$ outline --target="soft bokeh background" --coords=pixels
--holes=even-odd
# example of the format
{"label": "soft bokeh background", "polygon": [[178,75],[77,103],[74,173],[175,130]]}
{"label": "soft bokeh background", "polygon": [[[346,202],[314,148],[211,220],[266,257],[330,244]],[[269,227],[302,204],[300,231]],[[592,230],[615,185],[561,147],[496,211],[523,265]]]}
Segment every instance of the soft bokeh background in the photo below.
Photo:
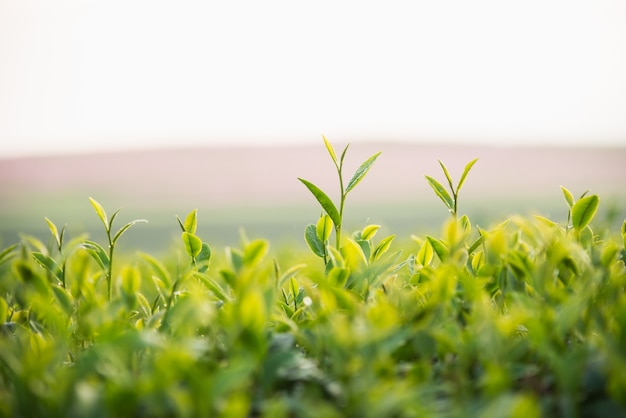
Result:
{"label": "soft bokeh background", "polygon": [[385,2],[201,1],[0,1],[0,244],[15,242],[18,231],[46,236],[45,215],[74,233],[87,229],[97,239],[99,226],[86,197],[94,196],[111,212],[122,206],[120,222],[139,217],[151,220],[128,234],[131,245],[157,250],[170,246],[177,227],[174,216],[200,208],[201,234],[208,242],[236,242],[238,230],[301,244],[303,227],[319,215],[319,207],[295,177],[307,178],[337,197],[333,168],[320,139],[323,133],[340,149],[351,143],[347,158],[347,177],[371,153],[384,151],[373,170],[349,197],[346,215],[349,226],[376,221],[401,237],[438,227],[447,212],[425,183],[424,173],[443,179],[436,159],[442,159],[457,177],[468,160],[480,158],[462,192],[461,210],[484,225],[510,213],[541,213],[564,221],[566,210],[558,185],[564,185],[578,196],[588,189],[601,195],[603,216],[617,222],[625,217],[626,103],[626,1],[616,0],[503,2],[494,0]]}

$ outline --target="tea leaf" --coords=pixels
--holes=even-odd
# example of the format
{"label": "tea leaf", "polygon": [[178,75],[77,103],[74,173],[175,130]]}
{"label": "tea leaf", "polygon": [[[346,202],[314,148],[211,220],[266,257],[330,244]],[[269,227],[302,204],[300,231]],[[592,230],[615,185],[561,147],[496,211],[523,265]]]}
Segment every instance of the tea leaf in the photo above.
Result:
{"label": "tea leaf", "polygon": [[13,244],[0,252],[0,264],[1,264],[5,261],[14,256],[13,251],[17,246],[17,244]]}
{"label": "tea leaf", "polygon": [[316,225],[310,223],[305,229],[305,240],[307,244],[311,250],[314,254],[320,257],[324,257],[325,253],[324,247],[325,245],[319,238],[316,231]]}
{"label": "tea leaf", "polygon": [[370,240],[375,236],[376,232],[380,229],[381,225],[369,225],[364,228],[363,229],[361,233],[361,239],[366,240]]}
{"label": "tea leaf", "polygon": [[447,257],[449,250],[446,244],[442,241],[435,238],[431,236],[426,236],[427,239],[430,243],[434,251],[437,255],[440,260],[444,261]]}
{"label": "tea leaf", "polygon": [[106,213],[103,207],[94,199],[90,197],[89,196],[89,200],[91,204],[96,212],[96,213],[104,225],[106,230],[108,231],[110,226],[107,217]]}
{"label": "tea leaf", "polygon": [[370,169],[373,164],[378,157],[381,153],[380,151],[369,158],[364,162],[361,165],[356,171],[351,179],[348,184],[345,190],[345,194],[347,194],[360,182]]}
{"label": "tea leaf", "polygon": [[243,258],[243,264],[246,266],[251,267],[256,265],[264,258],[267,253],[269,245],[266,240],[254,240],[247,245],[244,249]]}
{"label": "tea leaf", "polygon": [[202,242],[200,238],[188,232],[183,232],[181,237],[183,241],[187,253],[194,261],[200,253],[202,249]]}
{"label": "tea leaf", "polygon": [[338,166],[338,163],[336,155],[334,149],[332,145],[325,136],[326,135],[322,135],[323,140],[327,150],[336,166]]}
{"label": "tea leaf", "polygon": [[196,233],[197,225],[197,209],[193,209],[187,216],[184,223],[184,231],[194,234]]}
{"label": "tea leaf", "polygon": [[436,180],[430,176],[426,175],[426,179],[437,195],[444,203],[450,211],[454,210],[454,203],[452,198],[443,186]]}
{"label": "tea leaf", "polygon": [[334,224],[336,228],[341,226],[341,217],[336,207],[329,197],[320,189],[316,186],[308,181],[301,178],[298,178],[309,190],[314,196],[326,212],[330,217]]}
{"label": "tea leaf", "polygon": [[383,254],[387,252],[391,244],[395,237],[395,235],[391,235],[381,240],[377,246],[376,247],[373,254],[373,259],[376,260],[380,258]]}
{"label": "tea leaf", "polygon": [[86,241],[78,245],[79,248],[83,248],[87,250],[104,270],[109,267],[109,257],[104,249],[98,243],[91,241]]}
{"label": "tea leaf", "polygon": [[184,225],[182,221],[178,216],[177,214],[176,217],[176,218],[179,225],[181,229],[181,232],[186,232],[185,229]]}
{"label": "tea leaf", "polygon": [[431,242],[427,239],[423,243],[418,252],[415,260],[421,265],[425,267],[429,265],[433,259],[434,253],[433,248]]}
{"label": "tea leaf", "polygon": [[202,272],[206,271],[208,268],[208,264],[211,258],[212,252],[212,251],[209,245],[205,242],[202,243],[202,248],[200,252],[197,257],[197,263],[201,264],[203,265],[199,266],[199,271]]}
{"label": "tea leaf", "polygon": [[572,208],[572,224],[576,231],[580,231],[588,225],[596,214],[599,204],[599,197],[596,195],[591,195],[582,198],[576,202]]}
{"label": "tea leaf", "polygon": [[478,160],[478,158],[476,158],[468,163],[464,169],[464,170],[460,178],[459,182],[457,186],[456,193],[458,194],[461,188],[464,183],[467,176],[469,172],[473,166]]}
{"label": "tea leaf", "polygon": [[448,170],[447,169],[441,160],[438,160],[439,163],[442,169],[450,187],[450,189],[453,193],[454,195],[454,188],[451,177]]}
{"label": "tea leaf", "polygon": [[121,228],[120,229],[115,235],[112,241],[112,242],[114,246],[117,241],[129,228],[138,223],[148,223],[148,221],[144,219],[137,219],[139,220],[134,220],[128,223]]}
{"label": "tea leaf", "polygon": [[46,217],[44,218],[47,224],[52,236],[53,236],[59,249],[62,247],[62,236],[63,234],[60,235],[56,226],[49,218]]}
{"label": "tea leaf", "polygon": [[568,189],[563,186],[560,186],[564,196],[569,208],[571,209],[573,206],[575,202],[574,196],[573,195]]}
{"label": "tea leaf", "polygon": [[59,281],[63,281],[63,274],[61,268],[57,264],[54,259],[40,252],[33,252],[32,254],[35,260],[43,267],[55,276]]}
{"label": "tea leaf", "polygon": [[322,243],[325,243],[329,238],[332,232],[332,221],[329,215],[322,215],[318,221],[316,227],[316,232],[317,236]]}

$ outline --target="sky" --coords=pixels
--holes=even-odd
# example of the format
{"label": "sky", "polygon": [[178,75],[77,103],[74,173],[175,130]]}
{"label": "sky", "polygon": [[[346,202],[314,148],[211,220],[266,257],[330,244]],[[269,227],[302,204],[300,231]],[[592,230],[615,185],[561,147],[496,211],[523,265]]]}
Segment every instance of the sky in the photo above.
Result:
{"label": "sky", "polygon": [[626,145],[626,0],[513,1],[499,0],[377,1],[196,1],[122,0],[94,1],[0,0],[0,157],[215,144],[255,144],[320,143],[322,133],[333,142],[380,140],[463,142],[495,144]]}

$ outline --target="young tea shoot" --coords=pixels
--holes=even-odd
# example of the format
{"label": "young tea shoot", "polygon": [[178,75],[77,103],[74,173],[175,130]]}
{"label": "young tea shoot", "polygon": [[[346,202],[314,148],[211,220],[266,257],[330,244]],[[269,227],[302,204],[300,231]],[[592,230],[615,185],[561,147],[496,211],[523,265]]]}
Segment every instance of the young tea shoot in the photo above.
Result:
{"label": "young tea shoot", "polygon": [[478,161],[478,157],[468,163],[465,167],[457,185],[455,188],[448,170],[444,164],[439,159],[439,163],[447,180],[451,194],[446,189],[444,186],[431,176],[425,175],[426,179],[434,191],[446,206],[454,218],[457,218],[458,208],[458,197],[461,187],[462,187],[469,172],[473,166]]}
{"label": "young tea shoot", "polygon": [[[381,152],[374,154],[362,163],[344,187],[343,168],[344,159],[349,146],[349,144],[345,147],[339,159],[332,145],[323,135],[323,141],[336,169],[338,176],[340,193],[339,210],[326,193],[312,183],[301,178],[297,178],[309,189],[331,220],[334,227],[336,239],[336,248],[340,248],[343,220],[344,208],[346,197],[364,177],[371,168]],[[320,242],[315,242],[314,248],[310,248],[318,255],[322,252],[315,250],[324,246],[324,239],[328,233],[322,232],[320,235],[316,232],[315,236],[311,235],[312,240],[316,239]],[[327,251],[323,251],[323,255],[324,257]],[[326,225],[326,219],[322,222]]]}
{"label": "young tea shoot", "polygon": [[107,287],[107,300],[111,300],[112,285],[113,262],[115,251],[115,246],[120,238],[129,228],[138,223],[147,223],[148,221],[144,219],[140,219],[129,222],[123,226],[113,235],[113,223],[116,217],[119,213],[121,208],[114,212],[110,219],[108,217],[102,205],[90,196],[89,200],[94,210],[104,226],[108,244],[108,252],[99,244],[93,241],[86,240],[81,246],[90,252],[93,257],[104,270]]}

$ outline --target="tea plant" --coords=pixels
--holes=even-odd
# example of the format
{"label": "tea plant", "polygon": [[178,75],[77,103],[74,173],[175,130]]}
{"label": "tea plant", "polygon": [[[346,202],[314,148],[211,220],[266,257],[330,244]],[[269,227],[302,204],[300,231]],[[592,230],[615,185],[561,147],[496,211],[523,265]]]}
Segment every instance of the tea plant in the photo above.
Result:
{"label": "tea plant", "polygon": [[98,243],[91,241],[85,241],[81,246],[88,250],[105,271],[105,278],[107,285],[107,299],[110,300],[111,298],[113,263],[116,243],[119,239],[129,228],[138,223],[143,222],[148,222],[144,219],[135,220],[126,224],[122,227],[112,236],[113,223],[120,210],[115,211],[109,220],[103,207],[93,198],[88,198],[97,215],[103,224],[108,242],[108,252]]}
{"label": "tea plant", "polygon": [[[332,222],[334,226],[336,238],[336,248],[339,248],[341,244],[341,234],[345,201],[348,194],[364,177],[370,169],[375,161],[381,153],[379,152],[373,155],[363,162],[355,172],[350,180],[344,188],[343,169],[343,163],[349,144],[344,148],[339,159],[338,159],[333,147],[324,135],[323,137],[324,143],[329,154],[335,166],[339,178],[340,198],[339,210],[326,193],[309,181],[299,178],[300,181],[305,185],[318,201]],[[324,242],[324,238],[328,239],[326,232],[323,232],[321,238],[316,234],[319,241]],[[319,249],[320,245],[317,241],[314,246]],[[326,225],[326,219],[323,224]]]}
{"label": "tea plant", "polygon": [[466,165],[457,185],[455,189],[449,172],[444,164],[440,160],[439,163],[449,184],[451,195],[437,180],[430,176],[426,175],[426,180],[438,196],[446,206],[452,215],[452,216],[456,218],[458,211],[458,197],[461,187],[462,187],[469,172],[478,159],[474,159]]}
{"label": "tea plant", "polygon": [[[336,247],[327,243],[337,224],[326,210],[315,225],[306,227],[306,240],[312,252],[274,250],[268,241],[241,236],[240,245],[214,252],[198,234],[198,210],[176,219],[183,233],[175,246],[163,256],[113,252],[121,235],[137,221],[130,222],[113,234],[111,220],[93,198],[91,203],[106,229],[109,251],[82,236],[68,240],[64,229],[45,219],[51,235],[50,247],[28,235],[0,252],[0,416],[73,416],[380,417],[500,416],[519,417],[625,416],[626,412],[626,219],[618,231],[611,231],[598,222],[599,197],[585,194],[577,200],[562,187],[570,217],[565,225],[543,217],[514,216],[484,228],[473,227],[468,215],[458,216],[458,193],[473,162],[469,163],[455,189],[446,173],[452,193],[438,193],[452,214],[438,234],[412,237],[417,245],[394,250],[395,234],[379,239],[380,225],[367,225],[342,238]],[[333,158],[340,174],[345,149],[340,160]],[[100,292],[104,277],[107,291]],[[427,180],[437,193],[437,183]]]}

